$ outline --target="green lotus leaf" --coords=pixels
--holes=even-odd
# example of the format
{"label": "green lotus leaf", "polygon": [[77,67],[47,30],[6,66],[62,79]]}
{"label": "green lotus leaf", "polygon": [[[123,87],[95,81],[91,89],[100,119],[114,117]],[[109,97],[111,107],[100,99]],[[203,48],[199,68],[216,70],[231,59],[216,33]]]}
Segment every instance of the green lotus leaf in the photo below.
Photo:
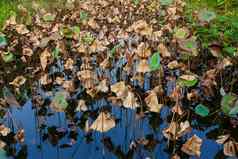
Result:
{"label": "green lotus leaf", "polygon": [[150,65],[149,65],[151,70],[154,71],[159,69],[160,67],[160,56],[159,52],[157,52],[153,54],[150,59]]}
{"label": "green lotus leaf", "polygon": [[10,52],[3,52],[2,54],[2,58],[4,62],[9,63],[13,61],[14,61],[14,54]]}
{"label": "green lotus leaf", "polygon": [[203,117],[204,117],[208,116],[210,111],[209,110],[206,106],[202,104],[198,104],[195,109],[195,113]]}

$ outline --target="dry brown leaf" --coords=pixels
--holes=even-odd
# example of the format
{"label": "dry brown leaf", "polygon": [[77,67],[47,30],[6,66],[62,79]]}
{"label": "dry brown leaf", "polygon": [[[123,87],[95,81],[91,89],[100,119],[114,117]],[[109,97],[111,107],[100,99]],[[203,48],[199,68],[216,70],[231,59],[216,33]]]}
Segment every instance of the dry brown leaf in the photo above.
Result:
{"label": "dry brown leaf", "polygon": [[181,63],[180,65],[177,60],[175,60],[168,63],[168,68],[171,69],[176,69],[181,67]]}
{"label": "dry brown leaf", "polygon": [[150,68],[147,60],[146,59],[142,59],[141,61],[140,59],[140,62],[137,67],[136,71],[139,73],[143,73],[150,72]]}
{"label": "dry brown leaf", "polygon": [[148,46],[148,44],[146,44],[142,42],[142,43],[139,44],[136,50],[136,54],[141,58],[147,58],[151,55],[151,51]]}
{"label": "dry brown leaf", "polygon": [[107,93],[109,89],[107,85],[107,80],[105,79],[101,81],[100,81],[98,85],[96,86],[96,90],[102,92],[106,93],[106,91]]}
{"label": "dry brown leaf", "polygon": [[123,101],[123,106],[127,108],[135,109],[135,108],[139,107],[139,105],[137,101],[137,98],[136,98],[134,93],[130,91],[129,91],[127,96],[126,97]]}
{"label": "dry brown leaf", "polygon": [[52,83],[52,79],[47,75],[49,74],[45,74],[41,76],[39,81],[41,81],[39,82],[43,85],[47,85],[51,83]]}
{"label": "dry brown leaf", "polygon": [[158,49],[162,57],[171,57],[171,54],[168,50],[166,46],[162,43],[160,43],[158,47]]}
{"label": "dry brown leaf", "polygon": [[41,53],[40,58],[40,60],[43,71],[45,71],[45,70],[47,66],[50,62],[51,58],[51,54],[49,53],[48,49],[46,49]]}
{"label": "dry brown leaf", "polygon": [[218,139],[215,141],[219,144],[224,144],[225,142],[226,141],[227,141],[230,136],[230,134],[228,134],[224,135],[218,136]]}
{"label": "dry brown leaf", "polygon": [[10,128],[6,127],[5,125],[1,124],[0,127],[0,133],[2,136],[6,136],[11,132]]}
{"label": "dry brown leaf", "polygon": [[26,56],[31,57],[33,54],[33,52],[31,48],[26,48],[28,47],[25,48],[24,46],[22,53],[25,57]]}
{"label": "dry brown leaf", "polygon": [[62,86],[65,90],[69,92],[73,92],[75,89],[74,85],[74,81],[72,80],[67,80],[69,81],[64,81]]}
{"label": "dry brown leaf", "polygon": [[181,149],[182,151],[189,155],[194,156],[200,157],[201,151],[202,139],[195,135],[193,136],[189,139],[187,140],[185,144],[184,143]]}
{"label": "dry brown leaf", "polygon": [[82,111],[83,111],[83,112],[88,110],[88,106],[87,108],[85,100],[82,100],[82,99],[78,101],[78,105],[77,106],[76,111],[80,111],[78,112]]}
{"label": "dry brown leaf", "polygon": [[170,110],[174,113],[178,113],[176,114],[182,115],[183,113],[183,111],[180,104],[176,103],[175,106]]}
{"label": "dry brown leaf", "polygon": [[159,113],[161,109],[163,106],[163,104],[159,104],[158,101],[157,95],[154,91],[150,91],[149,95],[145,98],[145,102],[147,105],[149,109],[149,111]]}
{"label": "dry brown leaf", "polygon": [[93,29],[95,29],[99,28],[99,26],[95,20],[94,18],[90,18],[88,21],[88,25]]}
{"label": "dry brown leaf", "polygon": [[180,137],[184,135],[192,130],[189,122],[188,121],[182,122],[179,124],[176,122],[172,121],[169,126],[169,127],[163,130],[163,134],[167,139],[172,140],[176,140]]}
{"label": "dry brown leaf", "polygon": [[138,21],[133,23],[128,29],[129,32],[132,32],[133,31],[142,35],[143,37],[143,35],[148,36],[152,35],[153,30],[151,26],[148,25],[146,21],[142,20],[140,20]]}
{"label": "dry brown leaf", "polygon": [[26,27],[26,26],[22,24],[18,24],[18,26],[17,24],[15,28],[17,32],[18,33],[23,35],[29,33],[29,31]]}
{"label": "dry brown leaf", "polygon": [[224,146],[223,151],[226,156],[235,157],[236,157],[236,155],[238,151],[238,143],[231,140],[230,140],[228,141],[224,144]]}
{"label": "dry brown leaf", "polygon": [[100,52],[102,52],[106,50],[108,48],[104,46],[102,42],[96,39],[89,48],[89,52],[91,53]]}
{"label": "dry brown leaf", "polygon": [[18,143],[23,143],[25,139],[24,130],[25,129],[22,129],[18,130],[18,131],[14,137],[16,141],[20,142]]}
{"label": "dry brown leaf", "polygon": [[0,140],[0,149],[3,149],[6,145],[6,143],[4,141]]}
{"label": "dry brown leaf", "polygon": [[74,60],[72,58],[68,58],[66,61],[65,65],[64,63],[64,68],[67,70],[73,70]]}
{"label": "dry brown leaf", "polygon": [[90,129],[101,132],[106,132],[115,127],[116,125],[115,119],[113,118],[109,112],[101,112],[97,118],[90,127]]}
{"label": "dry brown leaf", "polygon": [[122,98],[126,97],[128,94],[128,88],[125,83],[124,81],[121,81],[116,83],[112,85],[111,86],[111,91],[115,93],[117,96],[117,97]]}
{"label": "dry brown leaf", "polygon": [[19,88],[21,86],[26,82],[26,78],[23,76],[17,76],[13,81],[9,83],[9,84]]}

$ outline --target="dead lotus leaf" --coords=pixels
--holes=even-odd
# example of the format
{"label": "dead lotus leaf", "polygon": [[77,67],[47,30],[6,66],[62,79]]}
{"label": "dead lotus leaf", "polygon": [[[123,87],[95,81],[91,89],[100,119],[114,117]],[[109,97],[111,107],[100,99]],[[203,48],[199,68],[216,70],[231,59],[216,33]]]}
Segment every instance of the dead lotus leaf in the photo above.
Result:
{"label": "dead lotus leaf", "polygon": [[133,31],[142,35],[142,36],[146,35],[144,36],[148,36],[152,35],[153,30],[151,26],[148,25],[146,21],[142,20],[140,20],[138,21],[133,23],[128,29],[129,32],[132,32]]}
{"label": "dead lotus leaf", "polygon": [[47,75],[49,74],[45,74],[41,76],[39,82],[40,80],[40,84],[43,85],[47,85],[51,83],[52,83],[52,79]]}
{"label": "dead lotus leaf", "polygon": [[231,140],[230,140],[228,141],[224,144],[224,146],[223,151],[226,156],[235,157],[236,157],[236,155],[238,151],[238,143]]}
{"label": "dead lotus leaf", "polygon": [[174,113],[178,113],[176,114],[182,115],[183,113],[183,109],[182,111],[181,105],[176,103],[175,106],[170,110]]}
{"label": "dead lotus leaf", "polygon": [[186,143],[184,144],[183,145],[181,149],[182,151],[189,155],[194,156],[200,157],[201,151],[202,139],[195,135],[193,136],[189,139],[188,139]]}
{"label": "dead lotus leaf", "polygon": [[127,96],[126,97],[123,101],[123,106],[127,108],[134,109],[138,107],[139,107],[139,105],[137,101],[137,98],[136,98],[134,93],[130,91],[129,91]]}
{"label": "dead lotus leaf", "polygon": [[67,70],[73,70],[74,60],[72,58],[68,58],[66,61],[65,65],[64,63],[64,68]]}
{"label": "dead lotus leaf", "polygon": [[107,85],[107,80],[105,79],[101,81],[100,81],[96,88],[98,90],[96,91],[104,92],[104,93],[108,92],[109,89]]}
{"label": "dead lotus leaf", "polygon": [[32,49],[28,48],[23,48],[23,51],[22,52],[24,56],[26,56],[30,57],[34,54],[33,53]]}
{"label": "dead lotus leaf", "polygon": [[96,79],[96,75],[95,72],[94,72],[90,70],[81,70],[83,71],[79,71],[77,74],[78,79],[83,81],[86,80],[95,80]]}
{"label": "dead lotus leaf", "polygon": [[112,85],[111,86],[111,91],[115,93],[117,96],[117,97],[122,98],[127,96],[128,94],[128,88],[125,83],[124,81],[120,81],[122,82],[118,82]]}
{"label": "dead lotus leaf", "polygon": [[218,136],[218,139],[215,141],[219,144],[223,144],[227,141],[230,136],[230,134],[228,134],[224,135]]}
{"label": "dead lotus leaf", "polygon": [[64,81],[62,86],[65,90],[69,92],[73,92],[75,90],[74,81],[72,80],[66,80],[68,81]]}
{"label": "dead lotus leaf", "polygon": [[23,85],[26,81],[26,78],[23,76],[17,76],[13,81],[9,83],[9,84],[14,86],[18,88]]}
{"label": "dead lotus leaf", "polygon": [[20,143],[24,143],[25,137],[24,129],[19,129],[21,130],[18,130],[15,136],[14,135],[15,140],[19,142]]}
{"label": "dead lotus leaf", "polygon": [[162,43],[160,43],[158,47],[158,49],[162,57],[171,57],[171,54],[168,50],[166,46]]}
{"label": "dead lotus leaf", "polygon": [[45,71],[45,70],[47,66],[50,62],[51,58],[51,54],[49,53],[48,49],[46,49],[41,53],[40,58],[40,60],[43,71]]}
{"label": "dead lotus leaf", "polygon": [[17,32],[18,33],[22,35],[29,33],[29,31],[26,27],[26,26],[22,24],[18,24],[18,26],[17,24],[15,28]]}
{"label": "dead lotus leaf", "polygon": [[140,59],[140,62],[137,67],[136,71],[139,73],[143,73],[150,72],[150,68],[147,60],[146,59],[142,59],[141,61]]}
{"label": "dead lotus leaf", "polygon": [[88,25],[93,29],[95,29],[99,28],[99,26],[95,20],[94,18],[90,18],[88,21]]}
{"label": "dead lotus leaf", "polygon": [[3,149],[6,145],[6,143],[4,141],[0,140],[0,149]]}
{"label": "dead lotus leaf", "polygon": [[6,127],[5,125],[1,124],[0,127],[0,133],[2,136],[6,136],[11,132],[10,128]]}
{"label": "dead lotus leaf", "polygon": [[159,113],[161,109],[163,106],[163,104],[159,104],[158,101],[157,94],[153,91],[151,91],[149,95],[145,98],[145,102],[147,105],[149,109],[149,111]]}
{"label": "dead lotus leaf", "polygon": [[102,42],[96,39],[89,48],[89,52],[92,53],[105,51],[105,50],[108,48],[104,46]]}
{"label": "dead lotus leaf", "polygon": [[151,51],[147,44],[146,44],[142,42],[142,43],[139,44],[136,50],[136,54],[141,58],[147,58],[151,55]]}
{"label": "dead lotus leaf", "polygon": [[180,78],[187,81],[192,81],[197,79],[195,75],[182,75],[178,78]]}
{"label": "dead lotus leaf", "polygon": [[101,132],[106,132],[115,127],[116,123],[114,118],[113,118],[109,112],[101,112],[97,118],[90,127],[90,129]]}
{"label": "dead lotus leaf", "polygon": [[176,69],[181,67],[181,63],[180,65],[177,60],[175,60],[168,63],[168,68],[171,69]]}
{"label": "dead lotus leaf", "polygon": [[85,100],[80,99],[78,102],[78,104],[76,110],[76,111],[80,111],[78,112],[82,111],[83,111],[83,112],[88,110],[88,106],[87,108]]}
{"label": "dead lotus leaf", "polygon": [[173,122],[170,123],[169,127],[163,130],[163,134],[167,139],[172,140],[176,140],[180,137],[191,131],[191,127],[189,121],[182,122],[179,124],[173,121]]}

